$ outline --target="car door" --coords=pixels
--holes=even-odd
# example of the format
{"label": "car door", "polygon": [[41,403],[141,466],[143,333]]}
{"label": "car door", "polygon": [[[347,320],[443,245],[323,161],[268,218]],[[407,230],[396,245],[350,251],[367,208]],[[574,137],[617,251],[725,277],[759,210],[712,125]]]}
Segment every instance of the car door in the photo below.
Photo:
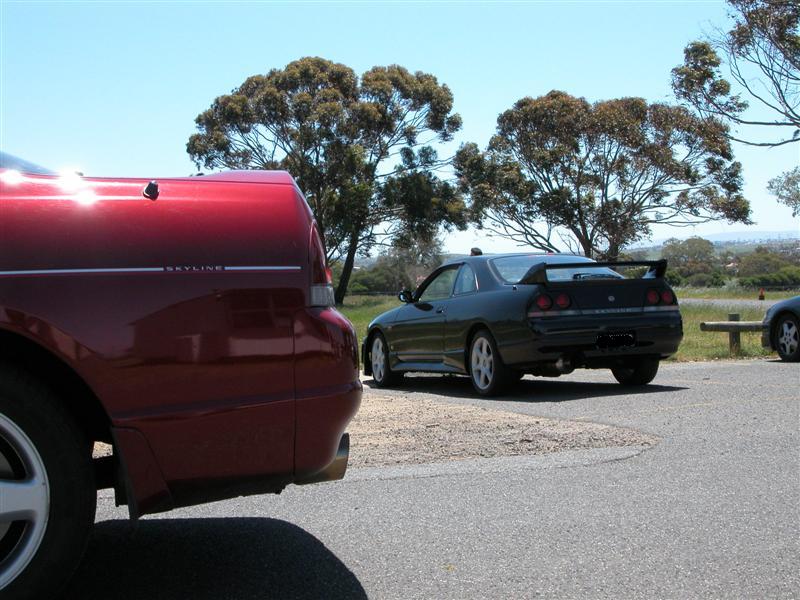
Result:
{"label": "car door", "polygon": [[478,285],[475,271],[468,263],[464,263],[461,267],[456,278],[453,293],[447,307],[444,329],[443,348],[443,362],[448,366],[460,369],[464,368],[464,343],[467,331],[474,321],[475,315],[479,312]]}
{"label": "car door", "polygon": [[389,338],[390,350],[400,361],[438,363],[442,363],[444,326],[447,308],[460,265],[449,265],[434,272],[418,289],[414,295],[415,301],[401,308],[398,317],[392,326]]}

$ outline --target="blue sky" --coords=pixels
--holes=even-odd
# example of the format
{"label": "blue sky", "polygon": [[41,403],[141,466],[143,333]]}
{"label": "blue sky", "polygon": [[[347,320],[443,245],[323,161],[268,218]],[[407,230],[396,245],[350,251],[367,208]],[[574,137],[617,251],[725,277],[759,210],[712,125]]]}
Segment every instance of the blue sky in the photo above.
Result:
{"label": "blue sky", "polygon": [[[725,3],[716,1],[660,2],[182,2],[0,1],[0,148],[51,168],[74,167],[93,175],[156,176],[187,175],[195,170],[184,149],[196,117],[217,96],[230,91],[250,75],[281,66],[301,56],[317,55],[347,64],[360,73],[373,66],[393,63],[432,73],[452,88],[464,125],[455,142],[475,141],[483,147],[493,132],[497,115],[523,96],[537,96],[556,88],[593,100],[638,95],[652,101],[670,100],[669,71],[681,61],[684,44],[727,22]],[[767,179],[800,163],[800,147],[792,145],[776,149],[737,148],[737,158],[744,164],[747,195],[759,230],[800,230],[800,221],[765,192]],[[485,240],[483,234],[471,232],[448,237],[447,248],[453,252],[477,243],[493,251],[513,248],[508,242]],[[743,230],[744,226],[714,223],[687,230],[656,229],[653,238]]]}

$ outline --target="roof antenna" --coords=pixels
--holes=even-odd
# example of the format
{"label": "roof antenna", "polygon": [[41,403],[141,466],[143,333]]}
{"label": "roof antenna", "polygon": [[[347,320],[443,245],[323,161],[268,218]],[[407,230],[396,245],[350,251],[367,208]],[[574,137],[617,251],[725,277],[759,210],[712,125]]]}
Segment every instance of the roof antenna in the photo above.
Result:
{"label": "roof antenna", "polygon": [[142,195],[147,198],[154,201],[158,198],[159,194],[159,187],[157,181],[153,180],[147,184],[142,192]]}

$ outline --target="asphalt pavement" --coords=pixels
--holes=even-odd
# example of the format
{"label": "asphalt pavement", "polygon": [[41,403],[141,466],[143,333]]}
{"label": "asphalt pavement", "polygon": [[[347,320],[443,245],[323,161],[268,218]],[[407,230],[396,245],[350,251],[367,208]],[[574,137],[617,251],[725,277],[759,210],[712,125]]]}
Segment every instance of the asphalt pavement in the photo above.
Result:
{"label": "asphalt pavement", "polygon": [[624,393],[607,372],[582,371],[554,380],[525,378],[515,393],[498,400],[476,400],[465,378],[409,377],[404,387],[420,397],[561,419],[593,421],[633,428],[661,437],[653,448],[616,448],[410,466],[352,469],[343,481],[289,489],[280,495],[242,498],[150,516],[132,525],[107,491],[100,494],[96,530],[67,598],[112,599],[428,598],[800,598],[800,365],[769,360],[665,365],[652,385],[637,393]]}

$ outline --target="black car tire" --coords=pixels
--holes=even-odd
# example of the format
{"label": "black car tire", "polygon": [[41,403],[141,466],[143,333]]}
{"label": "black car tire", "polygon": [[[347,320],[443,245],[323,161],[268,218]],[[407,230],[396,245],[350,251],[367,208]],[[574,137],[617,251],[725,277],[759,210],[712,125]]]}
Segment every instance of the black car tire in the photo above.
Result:
{"label": "black car tire", "polygon": [[649,384],[655,377],[658,371],[659,363],[659,359],[652,359],[646,358],[633,360],[629,363],[623,366],[615,367],[611,369],[614,376],[619,383],[626,386],[639,386]]}
{"label": "black car tire", "polygon": [[787,314],[780,317],[777,321],[773,334],[773,338],[776,350],[781,360],[788,362],[796,362],[800,361],[800,323],[797,318],[790,314]]}
{"label": "black car tire", "polygon": [[389,363],[389,348],[384,335],[380,332],[375,332],[370,340],[369,353],[369,358],[371,362],[373,380],[377,388],[383,388],[396,385],[402,381],[403,374],[392,370]]}
{"label": "black car tire", "polygon": [[94,521],[97,494],[91,459],[91,446],[74,419],[51,390],[25,371],[9,365],[0,365],[0,485],[14,481],[34,483],[19,502],[28,514],[25,519],[0,521],[0,596],[5,599],[54,598],[77,567],[83,555]]}
{"label": "black car tire", "polygon": [[487,329],[479,329],[470,341],[470,350],[468,360],[468,369],[471,383],[478,394],[485,396],[495,396],[505,391],[510,384],[518,381],[515,373],[504,365],[497,349],[496,341]]}

